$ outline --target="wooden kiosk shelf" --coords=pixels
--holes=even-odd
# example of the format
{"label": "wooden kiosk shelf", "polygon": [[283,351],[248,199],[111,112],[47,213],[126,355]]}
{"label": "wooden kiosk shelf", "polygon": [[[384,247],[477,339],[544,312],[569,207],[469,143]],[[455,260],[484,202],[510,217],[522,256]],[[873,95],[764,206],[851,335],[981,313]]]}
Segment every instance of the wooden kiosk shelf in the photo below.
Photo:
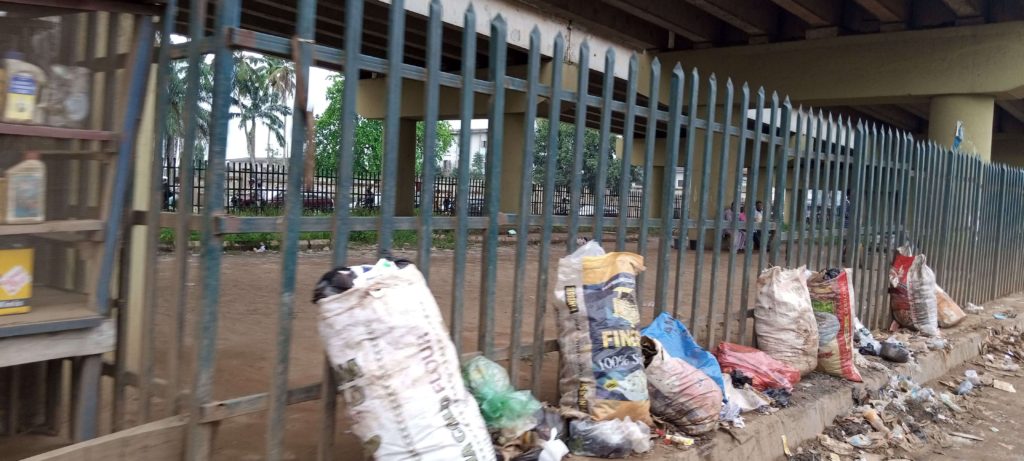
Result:
{"label": "wooden kiosk shelf", "polygon": [[44,287],[35,287],[31,302],[32,309],[29,313],[5,315],[0,316],[0,338],[52,332],[75,329],[91,328],[100,325],[106,317],[99,315],[96,309],[89,306],[87,296],[83,294],[70,292]]}
{"label": "wooden kiosk shelf", "polygon": [[66,139],[108,141],[117,140],[117,134],[109,131],[64,128],[36,125],[32,125],[5,123],[0,123],[0,135],[15,135],[35,137]]}
{"label": "wooden kiosk shelf", "polygon": [[101,231],[104,227],[104,222],[100,220],[80,219],[82,220],[65,220],[47,221],[35,224],[0,224],[0,236],[17,235],[25,235],[76,232]]}

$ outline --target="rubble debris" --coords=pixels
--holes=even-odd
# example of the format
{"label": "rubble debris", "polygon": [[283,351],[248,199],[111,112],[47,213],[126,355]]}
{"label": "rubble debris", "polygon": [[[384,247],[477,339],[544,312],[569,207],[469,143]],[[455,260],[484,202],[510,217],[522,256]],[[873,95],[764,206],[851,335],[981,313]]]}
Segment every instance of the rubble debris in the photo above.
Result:
{"label": "rubble debris", "polygon": [[1007,382],[999,380],[993,380],[993,387],[1000,390],[1011,393],[1017,393],[1013,385]]}
{"label": "rubble debris", "polygon": [[980,314],[983,309],[984,311],[984,307],[977,305],[973,303],[967,303],[967,305],[964,311],[969,314],[976,314],[974,315]]}

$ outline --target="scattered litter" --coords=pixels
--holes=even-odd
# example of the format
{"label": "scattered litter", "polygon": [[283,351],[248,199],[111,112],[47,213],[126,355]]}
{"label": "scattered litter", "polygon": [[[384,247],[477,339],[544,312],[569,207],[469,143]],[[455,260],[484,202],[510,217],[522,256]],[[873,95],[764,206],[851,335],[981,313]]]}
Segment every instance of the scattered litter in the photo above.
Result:
{"label": "scattered litter", "polygon": [[883,359],[896,363],[905,363],[909,361],[910,357],[910,351],[905,346],[891,338],[882,343],[880,355]]}
{"label": "scattered litter", "polygon": [[993,380],[993,387],[1000,390],[1011,393],[1017,393],[1013,385],[1007,382],[999,380]]}
{"label": "scattered litter", "polygon": [[990,430],[995,433],[998,433],[999,431],[1000,430],[995,427],[990,427]]}
{"label": "scattered litter", "polygon": [[784,435],[782,435],[781,438],[783,446],[784,454],[788,457],[789,457],[793,456],[788,446],[787,437]]}
{"label": "scattered litter", "polygon": [[969,380],[965,379],[965,380],[961,382],[956,391],[956,395],[964,395],[968,394],[972,391],[974,387],[973,383]]}
{"label": "scattered litter", "polygon": [[[715,350],[715,355],[724,373],[730,373],[735,370],[739,370],[752,379],[752,387],[758,390],[764,390],[772,388],[784,388],[790,391],[800,379],[800,372],[794,368],[772,357],[761,350],[737,344],[721,342]],[[727,399],[732,398],[727,395]]]}
{"label": "scattered litter", "polygon": [[835,453],[829,453],[829,461],[841,461],[841,459],[839,455]]}
{"label": "scattered litter", "polygon": [[678,434],[672,434],[661,431],[657,431],[662,440],[665,445],[672,445],[686,447],[692,446],[695,442],[695,439]]}
{"label": "scattered litter", "polygon": [[957,432],[949,432],[949,436],[950,435],[971,440],[979,441],[983,441],[986,440],[982,437],[976,436],[969,434]]}
{"label": "scattered litter", "polygon": [[863,449],[871,447],[872,443],[870,439],[866,435],[862,434],[858,434],[847,439],[847,442],[851,445],[855,447]]}
{"label": "scattered litter", "polygon": [[845,456],[852,456],[855,452],[854,448],[848,443],[836,440],[826,434],[819,434],[817,437],[817,441],[825,448],[834,454]]}
{"label": "scattered litter", "polygon": [[485,422],[489,429],[500,431],[505,439],[510,440],[515,439],[537,425],[538,421],[535,415],[542,407],[529,391],[517,391],[512,385],[508,374],[502,366],[481,355],[472,359],[463,366],[463,377],[469,390],[476,399]]}
{"label": "scattered litter", "polygon": [[785,408],[790,405],[791,393],[783,389],[770,389],[764,392],[767,397],[771,398],[778,407]]}
{"label": "scattered litter", "polygon": [[1010,445],[999,442],[997,442],[998,444],[1004,448],[1009,451],[1012,451],[1015,447],[1014,445]]}
{"label": "scattered litter", "polygon": [[876,410],[872,409],[865,409],[862,414],[865,420],[876,430],[885,433],[889,433],[890,431],[885,425],[885,424],[879,416]]}
{"label": "scattered litter", "polygon": [[729,403],[734,404],[739,408],[740,412],[747,412],[755,410],[760,407],[770,405],[771,400],[753,388],[749,386],[742,388],[737,388],[733,387],[731,380],[726,380],[726,398]]}
{"label": "scattered litter", "polygon": [[965,378],[973,384],[978,386],[981,382],[980,378],[976,370],[970,369],[965,371]]}
{"label": "scattered litter", "polygon": [[928,350],[942,350],[947,348],[948,341],[942,338],[931,338],[926,342]]}
{"label": "scattered litter", "polygon": [[959,413],[965,411],[961,407],[954,402],[953,396],[948,393],[943,392],[939,395],[939,399],[942,403],[955,412]]}
{"label": "scattered litter", "polygon": [[569,446],[573,454],[581,456],[590,456],[602,458],[623,458],[632,453],[642,453],[651,450],[650,433],[649,427],[641,422],[634,422],[628,416],[623,419],[616,419],[605,421],[595,421],[583,419],[570,421],[570,439]]}
{"label": "scattered litter", "polygon": [[1008,318],[1006,314],[1002,313],[997,313],[993,314],[993,317],[998,320],[1005,320]]}
{"label": "scattered litter", "polygon": [[964,309],[966,313],[973,314],[980,314],[983,309],[984,311],[984,307],[977,305],[973,303],[967,303],[967,305],[965,309]]}
{"label": "scattered litter", "polygon": [[[863,326],[859,320],[855,316],[854,321],[856,329],[855,339],[860,345],[859,352],[864,355],[879,356],[881,348],[881,343],[874,338],[870,330]],[[857,366],[861,366],[858,363]]]}

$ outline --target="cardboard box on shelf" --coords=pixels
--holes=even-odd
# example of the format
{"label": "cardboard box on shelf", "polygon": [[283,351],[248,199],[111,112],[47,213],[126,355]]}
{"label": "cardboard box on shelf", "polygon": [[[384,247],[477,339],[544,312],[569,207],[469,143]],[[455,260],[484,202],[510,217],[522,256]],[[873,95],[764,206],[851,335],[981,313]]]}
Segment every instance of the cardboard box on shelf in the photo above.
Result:
{"label": "cardboard box on shelf", "polygon": [[18,248],[16,249],[0,249],[0,315],[26,313],[31,310],[30,305],[32,293],[34,250],[30,248]]}

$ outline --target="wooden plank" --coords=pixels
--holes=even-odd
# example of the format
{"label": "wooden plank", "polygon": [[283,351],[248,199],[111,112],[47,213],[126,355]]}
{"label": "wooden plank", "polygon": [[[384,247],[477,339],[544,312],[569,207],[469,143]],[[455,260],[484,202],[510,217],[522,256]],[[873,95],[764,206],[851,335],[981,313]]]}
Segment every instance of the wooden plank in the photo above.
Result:
{"label": "wooden plank", "polygon": [[156,421],[80,443],[72,445],[28,458],[22,461],[80,461],[93,460],[116,461],[130,461],[143,459],[149,461],[178,461],[184,457],[186,418],[178,416]]}
{"label": "wooden plank", "polygon": [[0,235],[21,235],[30,234],[35,235],[47,233],[96,231],[103,230],[104,224],[103,220],[85,219],[79,220],[62,220],[48,221],[36,224],[8,224],[0,225]]}
{"label": "wooden plank", "polygon": [[23,336],[0,338],[0,367],[4,367],[48,360],[106,353],[113,350],[116,338],[114,326],[112,320],[106,320],[98,326],[93,328]]}

